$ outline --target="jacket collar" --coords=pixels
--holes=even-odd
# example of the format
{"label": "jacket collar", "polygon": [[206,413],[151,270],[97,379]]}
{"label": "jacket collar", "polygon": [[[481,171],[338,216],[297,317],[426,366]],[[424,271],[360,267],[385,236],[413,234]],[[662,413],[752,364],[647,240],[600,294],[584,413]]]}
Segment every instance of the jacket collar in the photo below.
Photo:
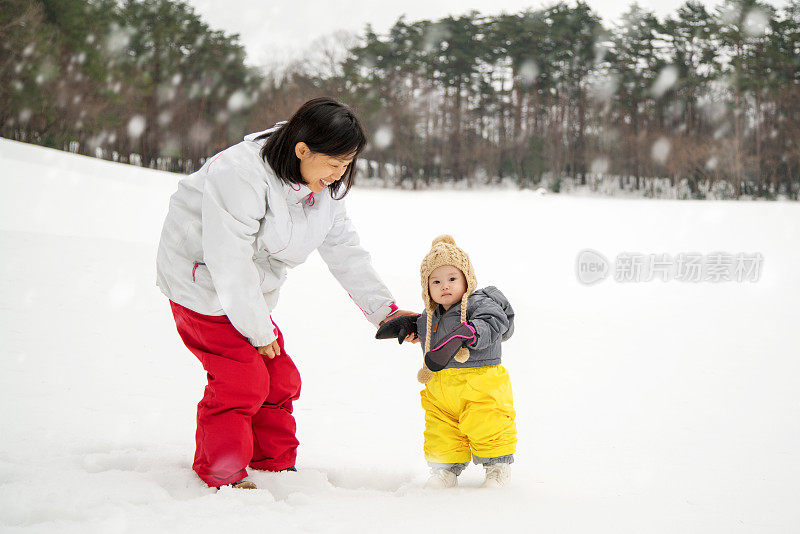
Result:
{"label": "jacket collar", "polygon": [[440,317],[444,315],[449,313],[453,313],[457,311],[460,315],[461,301],[460,301],[452,305],[446,312],[441,304],[437,304],[437,305],[434,311],[434,316]]}
{"label": "jacket collar", "polygon": [[305,185],[297,184],[288,184],[282,181],[287,199],[290,205],[298,203],[313,204],[313,194],[309,188]]}

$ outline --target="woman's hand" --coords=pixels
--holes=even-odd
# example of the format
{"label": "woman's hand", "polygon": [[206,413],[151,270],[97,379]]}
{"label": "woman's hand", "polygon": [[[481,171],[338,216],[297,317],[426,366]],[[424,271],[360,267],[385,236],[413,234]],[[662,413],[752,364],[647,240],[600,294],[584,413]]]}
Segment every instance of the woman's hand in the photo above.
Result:
{"label": "woman's hand", "polygon": [[416,321],[420,314],[412,314],[394,313],[392,318],[381,323],[375,336],[376,339],[387,339],[396,338],[401,345],[405,341],[409,341],[413,342],[417,337],[417,332]]}
{"label": "woman's hand", "polygon": [[390,314],[383,320],[378,324],[382,326],[385,322],[403,315],[416,315],[419,313],[410,311],[398,309],[394,312]]}
{"label": "woman's hand", "polygon": [[280,348],[277,339],[270,344],[265,346],[256,347],[256,348],[260,355],[266,356],[271,359],[281,354]]}

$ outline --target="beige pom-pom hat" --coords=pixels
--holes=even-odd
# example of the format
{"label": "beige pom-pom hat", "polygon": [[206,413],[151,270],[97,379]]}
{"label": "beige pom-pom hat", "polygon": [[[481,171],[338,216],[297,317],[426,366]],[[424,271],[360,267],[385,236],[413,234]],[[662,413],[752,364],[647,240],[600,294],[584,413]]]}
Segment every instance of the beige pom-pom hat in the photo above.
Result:
{"label": "beige pom-pom hat", "polygon": [[[441,235],[433,240],[430,252],[423,259],[420,270],[422,291],[422,296],[427,315],[425,341],[425,349],[430,350],[432,316],[437,304],[431,299],[429,291],[429,276],[436,268],[447,265],[455,266],[464,274],[467,284],[467,288],[461,300],[461,323],[466,322],[467,304],[468,297],[475,291],[477,284],[474,270],[468,255],[456,245],[452,235]],[[424,365],[418,373],[418,380],[422,383],[426,383],[432,378],[432,372]],[[455,356],[456,361],[463,363],[469,358],[469,350],[463,347]]]}

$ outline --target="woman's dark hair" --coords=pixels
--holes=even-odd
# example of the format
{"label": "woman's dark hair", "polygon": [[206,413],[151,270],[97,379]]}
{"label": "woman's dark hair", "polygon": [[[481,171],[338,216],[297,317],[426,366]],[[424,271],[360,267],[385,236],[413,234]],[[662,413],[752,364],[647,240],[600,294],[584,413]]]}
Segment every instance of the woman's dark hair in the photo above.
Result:
{"label": "woman's dark hair", "polygon": [[[300,172],[300,162],[295,152],[295,147],[298,142],[304,142],[312,152],[332,156],[352,156],[353,158],[342,178],[329,187],[331,196],[338,199],[343,198],[353,185],[358,154],[363,150],[366,144],[366,136],[358,119],[348,107],[330,98],[317,98],[308,101],[299,108],[290,119],[277,130],[269,135],[261,151],[261,156],[270,166],[278,178],[289,184],[306,184]],[[335,196],[344,182],[344,190],[340,196]]]}

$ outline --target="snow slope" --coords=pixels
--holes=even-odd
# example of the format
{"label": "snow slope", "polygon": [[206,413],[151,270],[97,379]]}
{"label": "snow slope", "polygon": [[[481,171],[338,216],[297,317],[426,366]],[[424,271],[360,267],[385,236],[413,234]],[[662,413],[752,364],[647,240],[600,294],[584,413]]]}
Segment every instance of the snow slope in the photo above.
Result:
{"label": "snow slope", "polygon": [[[195,407],[204,387],[204,372],[176,335],[167,302],[154,286],[154,259],[161,224],[179,176],[72,155],[0,139],[0,347],[0,531],[17,532],[409,532],[423,528],[438,532],[800,532],[800,412],[798,335],[800,290],[800,205],[792,204],[591,199],[536,195],[530,192],[413,192],[354,189],[347,207],[377,267],[403,308],[420,309],[418,265],[434,236],[450,232],[471,255],[480,284],[503,288],[517,311],[517,331],[503,351],[514,384],[520,441],[510,489],[480,491],[481,469],[468,467],[455,491],[431,492],[420,489],[427,473],[421,450],[423,424],[415,373],[422,360],[417,348],[372,340],[374,331],[317,257],[291,272],[275,316],[305,382],[296,410],[301,446],[297,473],[252,473],[257,492],[211,491],[191,471]],[[589,287],[576,281],[575,258],[586,247],[612,258],[618,253],[761,252],[764,270],[757,283],[605,282]]]}

